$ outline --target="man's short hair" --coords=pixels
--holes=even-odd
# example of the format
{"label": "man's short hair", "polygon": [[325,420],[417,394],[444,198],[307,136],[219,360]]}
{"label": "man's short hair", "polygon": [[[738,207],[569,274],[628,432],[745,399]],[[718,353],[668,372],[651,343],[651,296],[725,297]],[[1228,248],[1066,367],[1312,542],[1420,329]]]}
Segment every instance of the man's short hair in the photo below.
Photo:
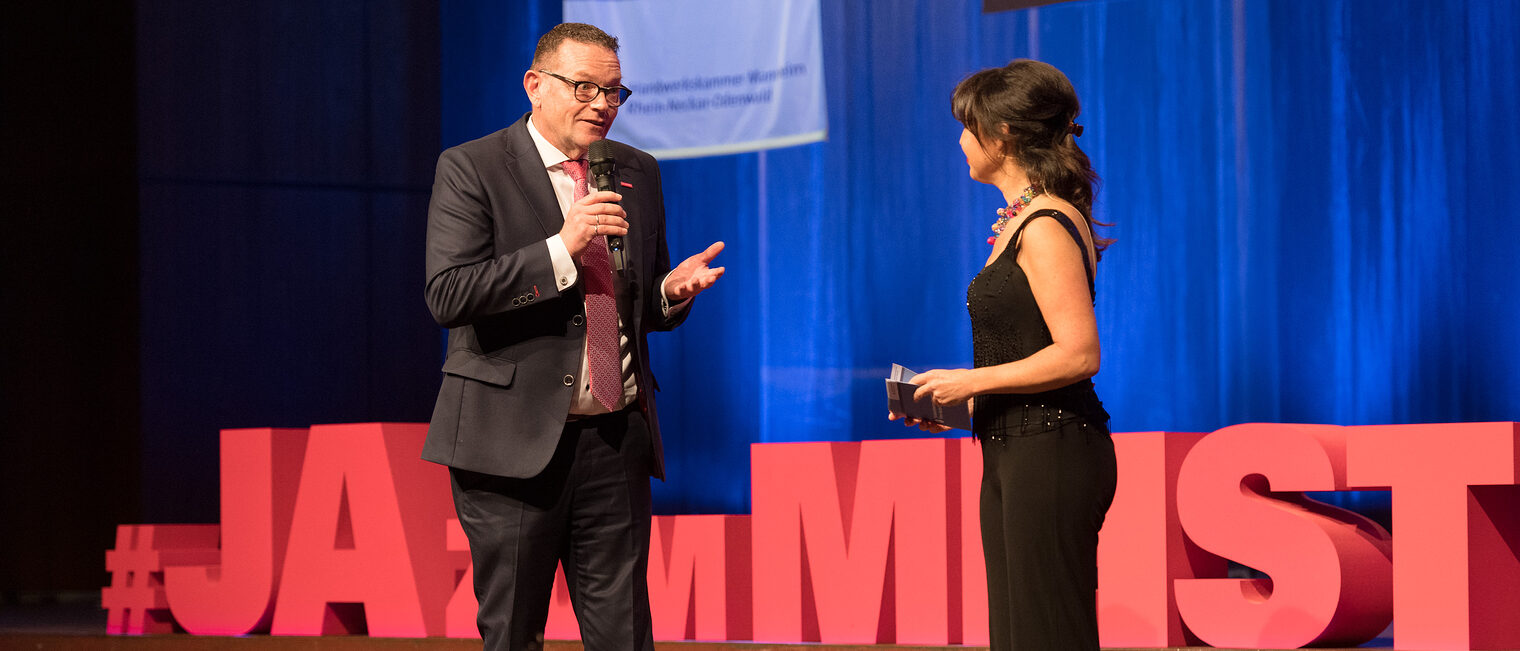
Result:
{"label": "man's short hair", "polygon": [[547,64],[547,60],[556,54],[562,43],[567,40],[604,47],[616,54],[619,48],[618,40],[595,26],[582,23],[562,23],[555,26],[541,37],[537,44],[532,64],[534,68],[540,68]]}

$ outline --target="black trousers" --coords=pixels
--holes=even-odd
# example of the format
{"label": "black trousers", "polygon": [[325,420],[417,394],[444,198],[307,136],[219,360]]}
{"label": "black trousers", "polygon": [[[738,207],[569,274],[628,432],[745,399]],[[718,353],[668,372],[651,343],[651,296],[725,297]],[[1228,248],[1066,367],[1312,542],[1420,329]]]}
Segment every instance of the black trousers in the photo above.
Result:
{"label": "black trousers", "polygon": [[545,471],[530,479],[515,479],[451,469],[454,503],[469,542],[474,571],[474,586],[479,605],[477,621],[486,649],[515,651],[541,648],[556,567],[562,562],[583,643],[587,651],[653,650],[647,579],[651,515],[650,475],[652,447],[645,419],[636,407],[612,414],[567,423],[560,443]]}
{"label": "black trousers", "polygon": [[988,581],[990,648],[994,651],[1025,650],[1045,651],[1068,650],[1098,651],[1096,607],[1098,533],[1116,491],[1116,462],[1113,444],[1106,430],[1073,422],[1051,431],[1030,435],[983,440],[984,467],[980,503],[981,526]]}

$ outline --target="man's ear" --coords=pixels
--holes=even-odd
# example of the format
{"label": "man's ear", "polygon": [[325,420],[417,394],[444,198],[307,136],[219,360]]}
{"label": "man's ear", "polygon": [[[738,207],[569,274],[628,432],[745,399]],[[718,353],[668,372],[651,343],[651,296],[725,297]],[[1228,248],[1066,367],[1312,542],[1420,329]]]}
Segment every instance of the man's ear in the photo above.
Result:
{"label": "man's ear", "polygon": [[534,70],[531,69],[525,72],[523,83],[524,89],[534,110],[538,110],[541,104],[540,95],[542,76]]}

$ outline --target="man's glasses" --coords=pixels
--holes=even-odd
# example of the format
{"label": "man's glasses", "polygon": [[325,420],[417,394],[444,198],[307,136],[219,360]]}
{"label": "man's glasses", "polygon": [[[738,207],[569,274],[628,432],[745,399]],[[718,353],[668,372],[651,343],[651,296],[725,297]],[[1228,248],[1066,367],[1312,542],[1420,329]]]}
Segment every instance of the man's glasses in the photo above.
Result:
{"label": "man's glasses", "polygon": [[595,100],[599,94],[604,94],[608,105],[614,107],[620,107],[631,94],[632,90],[620,85],[611,87],[602,87],[592,82],[573,80],[546,70],[541,69],[537,71],[560,80],[572,86],[574,98],[582,102],[589,103]]}

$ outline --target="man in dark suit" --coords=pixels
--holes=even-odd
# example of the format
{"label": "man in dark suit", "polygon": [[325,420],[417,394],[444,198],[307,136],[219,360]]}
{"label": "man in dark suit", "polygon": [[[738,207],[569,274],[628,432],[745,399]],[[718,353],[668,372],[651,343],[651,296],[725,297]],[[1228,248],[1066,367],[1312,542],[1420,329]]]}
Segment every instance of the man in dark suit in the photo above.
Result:
{"label": "man in dark suit", "polygon": [[[470,543],[479,608],[477,620],[487,649],[526,649],[541,646],[556,565],[562,562],[586,649],[652,649],[646,574],[651,514],[649,477],[663,478],[662,452],[646,338],[648,330],[669,330],[684,320],[693,297],[717,281],[724,269],[708,265],[723,247],[720,241],[671,270],[666,246],[661,181],[656,160],[640,150],[612,142],[620,182],[616,193],[589,188],[584,157],[593,142],[604,139],[628,90],[622,86],[616,40],[592,26],[567,22],[542,36],[523,84],[533,111],[502,131],[446,150],[439,159],[429,214],[426,258],[428,307],[450,334],[443,380],[422,457],[449,466],[457,513]],[[606,237],[621,237],[626,254],[626,271],[614,274]]]}

